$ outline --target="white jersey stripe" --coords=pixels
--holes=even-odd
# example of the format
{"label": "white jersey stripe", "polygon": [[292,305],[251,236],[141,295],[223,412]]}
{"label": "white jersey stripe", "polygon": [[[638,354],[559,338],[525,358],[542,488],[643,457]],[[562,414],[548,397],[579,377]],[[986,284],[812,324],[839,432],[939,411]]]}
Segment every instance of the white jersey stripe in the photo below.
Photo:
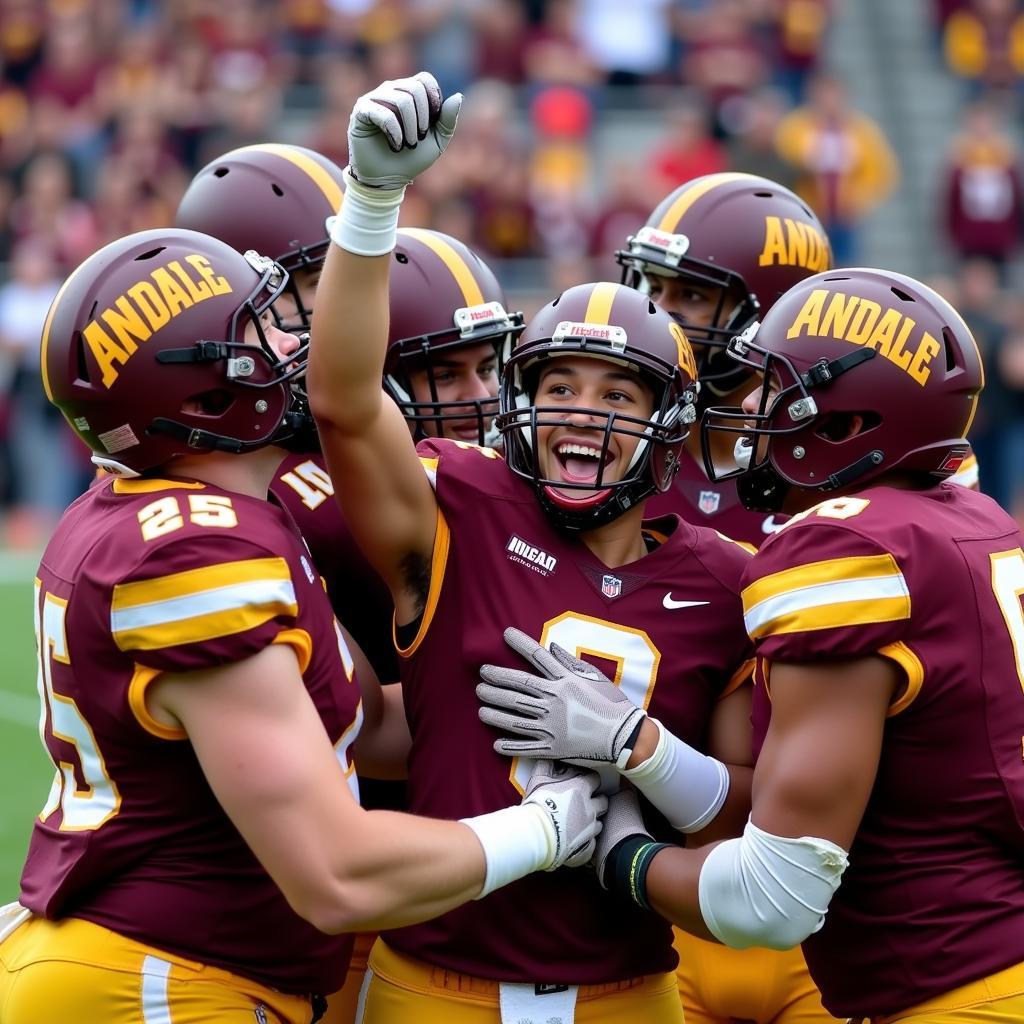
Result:
{"label": "white jersey stripe", "polygon": [[[909,592],[903,574],[899,574],[826,583],[797,588],[765,599],[746,610],[744,619],[748,634],[752,636],[761,635],[770,623],[784,617],[791,617],[801,612],[833,605],[893,599],[905,599],[909,602]],[[837,621],[835,625],[843,624]]]}
{"label": "white jersey stripe", "polygon": [[168,980],[172,964],[162,959],[147,954],[143,961],[142,970],[141,1011],[144,1024],[173,1024],[168,999]]}
{"label": "white jersey stripe", "polygon": [[126,632],[195,618],[200,616],[241,609],[270,607],[277,605],[296,607],[296,596],[291,580],[266,579],[249,581],[203,591],[172,599],[121,608],[111,608],[111,630],[115,637]]}

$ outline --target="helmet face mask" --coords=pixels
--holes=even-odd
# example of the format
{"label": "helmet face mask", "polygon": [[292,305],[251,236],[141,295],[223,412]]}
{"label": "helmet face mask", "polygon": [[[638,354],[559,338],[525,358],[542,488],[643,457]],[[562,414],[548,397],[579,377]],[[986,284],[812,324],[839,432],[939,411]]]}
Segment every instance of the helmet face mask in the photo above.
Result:
{"label": "helmet face mask", "polygon": [[[449,436],[484,446],[494,446],[500,439],[493,422],[498,411],[497,383],[514,344],[524,327],[523,314],[507,312],[505,294],[487,265],[460,241],[437,232],[418,229],[400,229],[391,271],[389,343],[384,372],[384,388],[401,410],[416,438]],[[481,394],[480,369],[493,367],[494,393]],[[466,377],[473,377],[472,397],[464,397]],[[441,379],[444,374],[455,375],[453,384]]]}
{"label": "helmet face mask", "polygon": [[[44,379],[48,397],[59,407],[76,433],[94,453],[94,462],[119,475],[135,475],[164,464],[180,454],[218,450],[239,454],[285,441],[312,423],[298,384],[306,370],[307,345],[285,356],[278,355],[262,321],[287,285],[288,274],[274,261],[251,252],[243,256],[218,240],[188,230],[166,229],[141,232],[115,241],[88,259],[71,275],[51,306],[43,336]],[[255,343],[245,340],[251,322]]]}
{"label": "helmet face mask", "polygon": [[[505,438],[506,460],[513,472],[531,483],[545,512],[559,528],[573,531],[594,529],[614,520],[654,492],[667,490],[679,465],[679,451],[697,415],[693,355],[680,328],[645,297],[630,289],[604,283],[573,287],[542,310],[527,327],[502,376],[501,412],[496,423]],[[566,404],[541,404],[537,394],[545,369],[559,361],[570,367],[577,360],[600,360],[621,368],[641,382],[652,398],[649,415],[640,416],[610,408],[591,408]],[[567,435],[587,441],[587,460],[597,462],[594,479],[575,481],[551,472],[552,452],[544,453],[544,446],[559,427]],[[605,472],[620,448],[633,451],[615,479],[605,479]],[[605,322],[582,319],[587,313],[604,308]],[[570,417],[586,419],[585,427],[573,422]]]}
{"label": "helmet face mask", "polygon": [[[856,268],[818,275],[793,288],[759,324],[731,342],[728,352],[736,362],[763,379],[757,410],[723,406],[705,409],[700,427],[705,467],[712,481],[735,478],[741,500],[748,509],[781,512],[790,490],[832,493],[865,483],[880,474],[897,471],[934,483],[952,474],[968,452],[966,437],[983,383],[982,363],[972,335],[955,310],[926,285],[892,272]],[[737,469],[722,474],[713,463],[711,436],[718,431],[737,435]]]}

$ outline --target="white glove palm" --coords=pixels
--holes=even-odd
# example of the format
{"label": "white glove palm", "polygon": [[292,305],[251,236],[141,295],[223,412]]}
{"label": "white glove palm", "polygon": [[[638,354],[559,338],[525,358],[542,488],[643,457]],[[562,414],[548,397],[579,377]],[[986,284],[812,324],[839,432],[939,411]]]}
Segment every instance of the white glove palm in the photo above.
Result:
{"label": "white glove palm", "polygon": [[433,164],[447,147],[454,133],[463,96],[458,92],[444,99],[436,79],[426,71],[410,78],[386,81],[357,100],[351,114],[348,132],[350,170],[356,181],[373,188],[391,190],[402,189]]}
{"label": "white glove palm", "polygon": [[483,706],[478,714],[483,722],[512,735],[495,740],[494,750],[507,756],[528,756],[564,760],[589,766],[615,765],[623,768],[632,750],[630,741],[647,713],[635,706],[623,692],[594,667],[576,658],[554,643],[549,651],[520,630],[509,628],[503,634],[507,644],[542,673],[537,674],[486,664],[481,669],[482,681],[475,690]]}
{"label": "white glove palm", "polygon": [[543,759],[536,762],[522,801],[524,805],[534,805],[546,814],[552,827],[548,837],[554,836],[554,858],[546,870],[554,870],[560,867],[579,867],[589,862],[594,853],[597,838],[602,828],[599,818],[608,808],[607,798],[597,794],[600,780],[596,773]]}

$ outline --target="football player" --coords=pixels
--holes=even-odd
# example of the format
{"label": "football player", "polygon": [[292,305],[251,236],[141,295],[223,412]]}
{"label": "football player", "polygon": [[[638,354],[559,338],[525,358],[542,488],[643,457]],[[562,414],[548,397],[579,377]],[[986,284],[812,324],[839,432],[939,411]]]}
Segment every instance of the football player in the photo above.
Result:
{"label": "football player", "polygon": [[[704,412],[703,431],[725,433],[737,441],[737,487],[747,508],[792,514],[787,524],[761,547],[744,574],[745,623],[757,650],[754,721],[757,756],[752,815],[742,836],[701,850],[662,847],[645,834],[631,798],[615,799],[597,856],[606,885],[696,931],[733,946],[802,947],[828,1010],[857,1021],[1008,1022],[1024,1019],[1024,770],[1020,754],[1024,725],[1024,534],[989,497],[945,482],[968,454],[966,439],[983,385],[982,359],[968,328],[950,304],[920,282],[890,271],[855,268],[813,276],[783,295],[761,323],[729,344],[730,355],[762,379],[741,407],[713,407]],[[564,685],[585,686],[591,738],[604,705],[620,695],[607,681],[563,668]],[[577,753],[577,737],[549,715],[546,753]],[[507,704],[524,689],[550,686],[547,678],[521,673],[489,683],[505,689]],[[508,711],[510,731],[536,730],[536,720]],[[553,709],[550,697],[530,697],[534,716]],[[541,649],[517,636],[516,647],[537,662]]]}
{"label": "football player", "polygon": [[[771,180],[744,173],[721,173],[690,180],[664,198],[616,257],[623,268],[623,281],[647,294],[683,326],[694,350],[701,387],[698,404],[738,404],[751,389],[752,371],[727,356],[727,342],[765,314],[788,288],[831,265],[831,252],[823,226],[810,208],[788,189]],[[824,1010],[799,948],[782,952],[763,949],[739,951],[675,930],[681,1000],[688,1024],[730,1024],[736,1018],[762,1024],[827,1024],[834,1019]],[[747,510],[740,501],[733,478],[711,483],[705,470],[698,430],[688,437],[673,486],[647,503],[648,516],[675,512],[689,522],[711,526],[755,549],[779,527],[786,517]],[[722,469],[733,467],[733,439],[717,433],[709,438],[711,462]]]}
{"label": "football player", "polygon": [[[494,732],[479,721],[474,693],[480,664],[501,650],[501,626],[511,611],[518,624],[613,668],[630,708],[650,708],[664,724],[650,748],[636,749],[632,727],[622,728],[613,757],[652,801],[666,832],[740,828],[749,804],[749,672],[736,587],[750,555],[737,544],[672,517],[641,527],[645,497],[669,485],[695,412],[694,359],[682,329],[644,295],[615,283],[586,284],[568,290],[541,310],[522,334],[502,374],[500,427],[507,461],[495,451],[459,440],[429,439],[414,447],[398,407],[379,384],[387,354],[388,280],[403,189],[448,146],[461,97],[443,99],[433,77],[423,74],[381,86],[357,101],[350,124],[351,168],[314,312],[309,394],[332,475],[347,481],[337,494],[354,533],[394,594],[405,700],[413,739],[409,768],[410,806],[416,811],[447,819],[502,806],[523,788],[530,758],[509,763],[494,751]],[[562,873],[511,887],[432,923],[389,932],[372,950],[362,1019],[369,1024],[415,1021],[509,1022],[558,1018],[584,1024],[628,1020],[682,1022],[670,927],[653,914],[606,900],[591,873]],[[683,747],[689,788],[683,794],[664,785]]]}
{"label": "football player", "polygon": [[[507,314],[505,294],[486,263],[455,238],[430,230],[402,229],[393,254],[388,353],[384,385],[402,410],[415,437],[446,436],[481,444],[493,438],[500,366],[522,326],[522,314]],[[210,232],[242,253],[249,249],[272,254],[289,272],[289,286],[275,305],[287,330],[308,333],[317,286],[329,242],[329,229],[345,192],[343,169],[317,152],[293,145],[263,144],[236,149],[211,162],[196,175],[183,197],[176,215],[176,226]],[[388,589],[366,559],[342,517],[314,430],[306,442],[293,443],[272,482],[270,491],[290,511],[310,549],[316,569],[325,582],[336,615],[367,656],[380,681],[398,681],[399,671],[392,635],[393,606]],[[356,935],[344,989],[329,996],[325,1024],[347,1024],[353,1020],[373,934]],[[362,806],[398,810],[405,807],[404,784],[361,779]],[[391,722],[402,730],[400,689],[384,687]]]}
{"label": "football player", "polygon": [[606,800],[595,795],[597,775],[566,774],[539,761],[522,804],[458,823],[359,808],[351,752],[384,757],[360,732],[364,705],[379,700],[369,666],[340,629],[290,517],[266,496],[286,443],[303,433],[304,399],[294,385],[305,371],[307,347],[274,325],[288,275],[277,263],[193,231],[166,229],[136,233],[100,249],[70,276],[51,305],[41,341],[45,391],[108,474],[68,509],[42,557],[35,587],[42,739],[57,773],[34,827],[17,903],[0,913],[0,1019],[11,1024],[81,1020],[127,1024],[276,1021],[305,1024],[318,1015],[322,993],[336,991],[347,969],[348,931],[407,923],[438,914],[534,870],[587,859]]}
{"label": "football player", "polygon": [[[507,314],[504,293],[488,266],[463,243],[437,232],[404,228],[394,251],[392,273],[399,287],[393,288],[385,385],[401,407],[416,437],[449,436],[482,444],[492,438],[500,365],[522,323],[521,314]],[[329,243],[329,228],[343,199],[344,171],[320,153],[299,146],[267,143],[235,149],[210,162],[193,178],[176,211],[176,226],[210,233],[242,253],[250,249],[270,254],[290,273],[287,289],[276,304],[283,329],[308,333],[317,285]],[[332,498],[334,490],[314,434],[283,461],[270,489],[294,516],[327,586],[337,616],[367,654],[381,681],[396,680],[399,672],[391,634],[391,596],[354,541]]]}

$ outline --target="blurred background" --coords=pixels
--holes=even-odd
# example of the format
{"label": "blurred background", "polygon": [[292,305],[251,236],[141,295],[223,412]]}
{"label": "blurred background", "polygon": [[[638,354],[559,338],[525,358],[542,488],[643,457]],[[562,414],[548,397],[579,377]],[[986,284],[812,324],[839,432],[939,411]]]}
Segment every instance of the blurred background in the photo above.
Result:
{"label": "blurred background", "polygon": [[38,553],[57,518],[93,475],[87,457],[41,393],[38,343],[47,308],[66,274],[98,247],[128,232],[169,224],[191,174],[229,148],[271,140],[306,145],[345,165],[347,121],[354,99],[380,81],[429,69],[447,90],[467,94],[457,136],[444,159],[409,190],[402,223],[436,228],[466,241],[489,261],[510,294],[511,306],[531,313],[566,285],[619,275],[613,255],[665,194],[692,177],[728,169],[763,174],[796,189],[815,209],[830,234],[838,265],[876,265],[922,277],[959,307],[983,350],[988,384],[970,437],[979,458],[981,488],[1024,521],[1024,195],[1020,147],[1024,131],[1024,3],[1014,0],[215,0],[0,0],[0,772],[0,903],[12,900],[33,814],[41,807],[52,771],[38,743],[30,590]]}

